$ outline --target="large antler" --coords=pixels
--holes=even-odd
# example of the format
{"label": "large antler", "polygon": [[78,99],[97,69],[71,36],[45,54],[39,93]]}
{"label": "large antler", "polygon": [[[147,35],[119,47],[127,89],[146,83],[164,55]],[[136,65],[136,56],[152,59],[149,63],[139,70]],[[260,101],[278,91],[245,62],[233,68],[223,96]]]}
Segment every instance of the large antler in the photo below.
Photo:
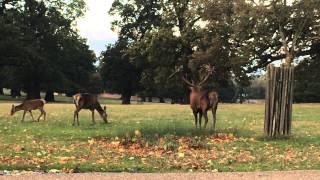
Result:
{"label": "large antler", "polygon": [[195,85],[189,81],[183,76],[180,78],[187,84],[192,87],[193,87],[197,86]]}
{"label": "large antler", "polygon": [[207,71],[207,75],[202,79],[198,85],[199,86],[200,86],[205,82],[207,81],[210,76],[210,74],[211,76],[214,70],[215,69],[211,66],[209,65],[205,65],[207,66],[205,67]]}

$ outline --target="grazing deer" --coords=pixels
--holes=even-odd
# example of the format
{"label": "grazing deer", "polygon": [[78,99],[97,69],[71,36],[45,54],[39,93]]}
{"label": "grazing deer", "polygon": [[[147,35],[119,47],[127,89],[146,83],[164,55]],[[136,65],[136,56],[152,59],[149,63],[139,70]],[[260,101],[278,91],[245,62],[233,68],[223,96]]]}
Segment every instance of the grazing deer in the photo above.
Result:
{"label": "grazing deer", "polygon": [[212,69],[210,69],[208,74],[197,84],[192,83],[182,76],[182,80],[187,84],[188,84],[191,91],[190,96],[190,105],[194,115],[196,128],[197,128],[198,120],[198,113],[199,115],[199,126],[201,130],[201,123],[202,115],[203,115],[205,119],[205,123],[204,128],[206,128],[208,121],[207,111],[210,109],[212,110],[213,119],[213,123],[212,127],[214,131],[215,127],[216,121],[216,112],[218,104],[218,93],[215,91],[202,90],[202,85],[209,77],[212,73]]}
{"label": "grazing deer", "polygon": [[103,109],[101,106],[96,95],[94,95],[86,93],[78,93],[80,94],[76,94],[73,96],[73,100],[76,107],[76,109],[74,112],[74,117],[73,126],[75,125],[75,121],[77,117],[77,125],[79,125],[79,111],[82,109],[89,109],[92,113],[92,121],[94,125],[95,123],[94,114],[94,110],[97,110],[101,117],[105,123],[108,123],[107,118],[106,107],[105,105]]}
{"label": "grazing deer", "polygon": [[25,117],[26,112],[28,111],[30,114],[34,122],[34,118],[32,114],[32,110],[34,110],[39,109],[41,113],[37,120],[39,123],[40,118],[43,114],[44,118],[45,121],[46,117],[46,113],[44,109],[45,101],[46,100],[40,99],[36,99],[32,100],[26,100],[21,104],[16,106],[12,105],[11,114],[12,115],[14,115],[15,112],[22,110],[24,110],[23,116],[21,121],[23,122]]}

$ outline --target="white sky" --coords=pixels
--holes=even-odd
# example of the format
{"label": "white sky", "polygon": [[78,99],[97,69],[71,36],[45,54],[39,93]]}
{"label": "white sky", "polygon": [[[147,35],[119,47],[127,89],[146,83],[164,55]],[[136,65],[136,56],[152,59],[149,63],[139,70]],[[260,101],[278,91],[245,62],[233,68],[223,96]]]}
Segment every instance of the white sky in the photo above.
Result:
{"label": "white sky", "polygon": [[87,10],[85,16],[79,19],[77,25],[81,36],[87,39],[90,47],[95,52],[98,57],[101,51],[106,50],[105,46],[108,44],[113,43],[117,40],[117,33],[111,31],[111,27],[112,17],[108,16],[108,12],[112,4],[113,0],[86,0]]}

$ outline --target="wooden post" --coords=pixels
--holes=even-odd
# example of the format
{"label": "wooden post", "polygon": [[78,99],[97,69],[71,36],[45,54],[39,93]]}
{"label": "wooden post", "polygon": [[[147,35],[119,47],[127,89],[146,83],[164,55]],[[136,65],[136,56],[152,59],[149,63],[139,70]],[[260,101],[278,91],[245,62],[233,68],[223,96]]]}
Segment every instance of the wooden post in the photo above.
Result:
{"label": "wooden post", "polygon": [[272,137],[282,135],[290,135],[291,131],[292,117],[293,89],[293,76],[294,66],[287,66],[283,65],[280,67],[276,67],[271,64],[267,68],[267,78],[266,97],[265,114],[264,129],[265,135]]}

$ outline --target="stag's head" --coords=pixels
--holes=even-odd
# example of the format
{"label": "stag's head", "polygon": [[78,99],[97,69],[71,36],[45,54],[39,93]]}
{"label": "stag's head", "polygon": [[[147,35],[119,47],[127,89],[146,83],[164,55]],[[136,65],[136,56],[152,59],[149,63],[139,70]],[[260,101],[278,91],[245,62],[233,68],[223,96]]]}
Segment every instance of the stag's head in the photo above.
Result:
{"label": "stag's head", "polygon": [[15,110],[15,106],[13,104],[12,106],[10,116],[11,114],[11,116],[15,114],[13,113],[17,112]]}
{"label": "stag's head", "polygon": [[203,83],[204,84],[209,78],[211,74],[212,76],[213,70],[214,70],[212,66],[208,65],[206,67],[205,65],[206,74],[199,83],[195,84],[194,81],[191,80],[191,82],[185,77],[183,76],[181,77],[184,82],[189,85],[189,87],[192,92],[196,92],[201,91]]}

